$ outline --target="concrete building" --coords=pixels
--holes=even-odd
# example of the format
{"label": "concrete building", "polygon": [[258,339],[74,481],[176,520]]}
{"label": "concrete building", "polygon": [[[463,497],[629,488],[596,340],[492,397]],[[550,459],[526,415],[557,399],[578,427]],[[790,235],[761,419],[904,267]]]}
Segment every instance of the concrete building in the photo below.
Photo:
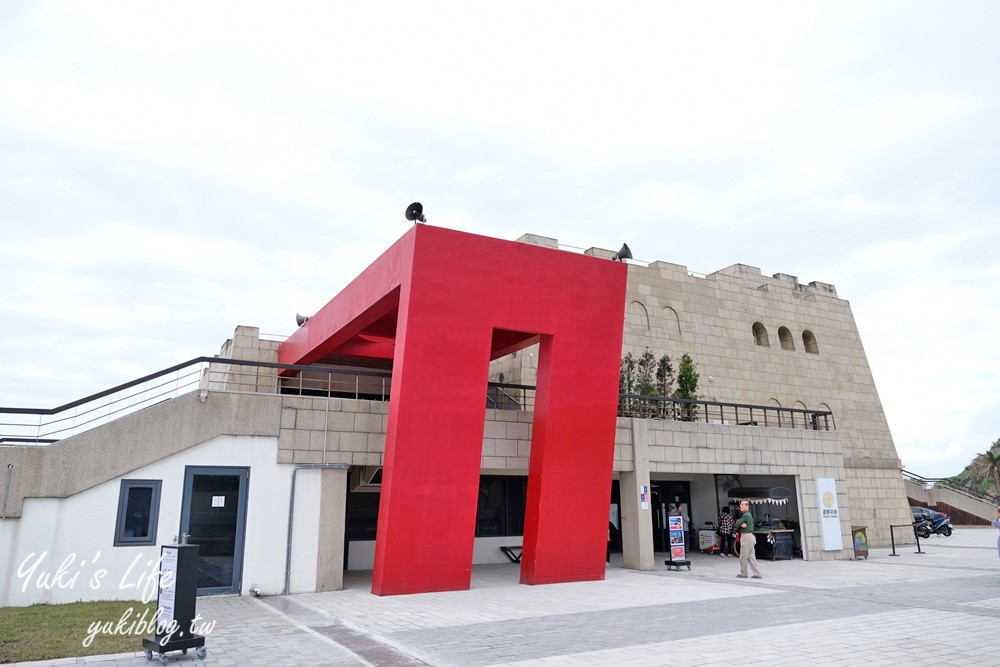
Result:
{"label": "concrete building", "polygon": [[[42,416],[25,410],[29,433],[4,438],[0,459],[3,504],[0,522],[0,606],[93,599],[133,599],[148,591],[161,545],[189,536],[202,547],[201,592],[273,593],[339,590],[345,569],[373,569],[393,379],[391,360],[279,365],[281,341],[262,339],[255,327],[240,326],[216,357],[197,360],[84,404],[99,419],[80,418],[81,405]],[[699,549],[699,529],[715,521],[722,506],[752,489],[756,513],[791,532],[795,555],[810,560],[852,558],[853,526],[864,526],[872,545],[889,544],[889,526],[911,522],[897,455],[849,305],[830,285],[779,274],[768,278],[753,267],[738,264],[700,278],[675,263],[655,262],[647,266],[629,264],[625,299],[607,317],[625,319],[621,353],[692,356],[701,378],[696,421],[678,421],[675,401],[650,401],[657,411],[617,418],[609,516],[627,568],[650,569],[668,551],[667,507],[678,505],[688,528],[688,549]],[[539,351],[530,345],[496,357],[489,368],[471,562],[497,563],[518,557],[524,531]],[[555,239],[528,235],[518,241],[562,254]],[[130,409],[114,408],[108,400],[131,395]],[[607,261],[614,252],[594,248],[584,255]],[[421,526],[432,544],[438,525]],[[173,377],[170,391],[154,389]],[[21,413],[5,409],[11,421]]]}

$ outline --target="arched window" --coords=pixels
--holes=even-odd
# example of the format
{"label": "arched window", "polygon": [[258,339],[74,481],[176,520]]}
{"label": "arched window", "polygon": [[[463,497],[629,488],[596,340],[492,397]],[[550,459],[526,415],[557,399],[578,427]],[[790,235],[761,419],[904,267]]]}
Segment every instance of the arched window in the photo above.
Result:
{"label": "arched window", "polygon": [[781,348],[784,350],[794,350],[794,340],[790,330],[786,327],[783,326],[778,328],[778,332]]}
{"label": "arched window", "polygon": [[[810,428],[809,419],[810,413],[800,412],[792,413],[792,425],[794,428],[796,424],[801,424],[805,428]],[[805,403],[798,399],[791,407],[800,410],[809,410]]]}
{"label": "arched window", "polygon": [[767,347],[769,346],[768,336],[767,331],[763,324],[759,322],[755,322],[752,329],[756,345]]}
{"label": "arched window", "polygon": [[665,325],[665,329],[669,335],[680,337],[681,333],[678,314],[674,309],[668,306],[662,309],[662,316],[664,319]]}
{"label": "arched window", "polygon": [[808,353],[818,354],[818,345],[814,334],[808,330],[802,332],[802,338],[804,349]]}
{"label": "arched window", "polygon": [[766,422],[772,425],[776,425],[779,428],[788,426],[788,422],[791,421],[780,409],[782,405],[776,398],[772,397],[767,402],[767,407],[780,408],[772,413],[766,416]]}
{"label": "arched window", "polygon": [[649,330],[650,326],[648,313],[644,305],[638,301],[634,301],[629,304],[626,321],[629,324],[640,327],[645,330]]}
{"label": "arched window", "polygon": [[[828,415],[818,416],[814,428],[816,430],[831,430],[835,428],[835,423],[832,414]],[[820,403],[817,409],[821,411],[832,412],[832,410],[828,404],[824,403]]]}

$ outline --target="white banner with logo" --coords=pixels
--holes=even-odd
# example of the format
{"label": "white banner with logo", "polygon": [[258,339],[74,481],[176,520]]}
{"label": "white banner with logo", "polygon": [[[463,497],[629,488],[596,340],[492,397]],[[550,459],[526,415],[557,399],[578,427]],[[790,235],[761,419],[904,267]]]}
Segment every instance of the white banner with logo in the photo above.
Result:
{"label": "white banner with logo", "polygon": [[820,516],[820,530],[822,541],[822,550],[827,551],[843,549],[843,545],[835,479],[831,478],[817,478],[816,482],[817,492],[817,505]]}

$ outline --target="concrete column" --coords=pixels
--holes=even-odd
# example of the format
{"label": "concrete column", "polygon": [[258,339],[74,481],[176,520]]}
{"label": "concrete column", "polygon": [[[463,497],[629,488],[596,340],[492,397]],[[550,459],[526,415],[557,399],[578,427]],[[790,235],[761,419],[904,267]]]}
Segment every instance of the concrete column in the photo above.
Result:
{"label": "concrete column", "polygon": [[343,586],[344,548],[348,469],[321,469],[321,479],[317,566],[316,588],[317,592],[341,590]]}
{"label": "concrete column", "polygon": [[631,419],[633,451],[633,471],[620,473],[621,514],[624,567],[628,569],[643,570],[655,570],[653,545],[652,522],[650,499],[647,494],[645,509],[642,505],[640,495],[644,486],[647,490],[650,484],[649,465],[646,453],[648,440],[647,420]]}

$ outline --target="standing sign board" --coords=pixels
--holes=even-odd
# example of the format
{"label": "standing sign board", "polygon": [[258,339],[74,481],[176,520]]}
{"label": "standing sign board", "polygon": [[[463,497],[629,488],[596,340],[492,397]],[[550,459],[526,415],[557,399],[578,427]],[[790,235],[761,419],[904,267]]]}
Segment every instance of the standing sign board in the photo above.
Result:
{"label": "standing sign board", "polygon": [[670,559],[664,562],[669,568],[678,568],[683,565],[690,571],[690,561],[686,559],[686,553],[685,534],[683,524],[683,517],[679,514],[670,514],[668,518]]}
{"label": "standing sign board", "polygon": [[147,660],[151,660],[154,653],[158,654],[161,665],[167,665],[166,652],[179,650],[186,654],[188,649],[195,648],[198,659],[204,659],[207,654],[204,636],[193,633],[192,626],[196,618],[196,601],[199,547],[195,545],[163,545],[161,551],[157,608],[156,636],[143,638],[142,644]]}
{"label": "standing sign board", "polygon": [[837,498],[836,481],[832,478],[817,478],[816,482],[817,494],[817,505],[820,517],[820,529],[822,541],[822,550],[826,551],[839,550],[843,549],[843,544]]}

